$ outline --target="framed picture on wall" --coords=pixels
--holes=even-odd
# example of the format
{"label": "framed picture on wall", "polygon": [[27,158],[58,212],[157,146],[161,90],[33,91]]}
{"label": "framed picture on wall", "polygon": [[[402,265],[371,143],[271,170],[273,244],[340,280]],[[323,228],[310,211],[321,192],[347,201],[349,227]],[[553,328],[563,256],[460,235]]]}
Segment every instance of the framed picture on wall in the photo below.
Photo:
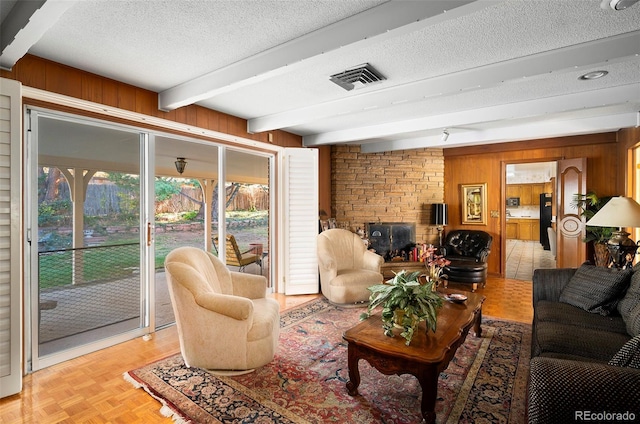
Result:
{"label": "framed picture on wall", "polygon": [[461,184],[462,223],[463,225],[470,224],[487,225],[487,183],[480,183],[478,184]]}
{"label": "framed picture on wall", "polygon": [[327,220],[320,220],[319,223],[320,229],[319,227],[320,232],[322,232],[328,229],[329,229],[329,221]]}
{"label": "framed picture on wall", "polygon": [[333,229],[337,228],[337,223],[335,218],[329,218],[328,223],[328,225],[329,229]]}

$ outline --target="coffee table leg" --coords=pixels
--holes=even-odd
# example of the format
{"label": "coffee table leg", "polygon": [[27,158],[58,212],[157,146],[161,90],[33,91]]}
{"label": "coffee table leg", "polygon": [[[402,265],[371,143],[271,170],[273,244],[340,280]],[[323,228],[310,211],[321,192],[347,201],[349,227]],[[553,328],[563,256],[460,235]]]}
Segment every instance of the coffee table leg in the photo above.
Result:
{"label": "coffee table leg", "polygon": [[356,396],[358,393],[358,389],[360,382],[360,376],[358,366],[359,359],[357,349],[353,344],[349,343],[348,346],[348,360],[349,380],[346,384],[347,390],[350,396]]}
{"label": "coffee table leg", "polygon": [[438,379],[439,373],[436,366],[427,366],[423,367],[415,374],[421,386],[422,390],[421,413],[426,423],[431,424],[436,422],[435,404],[437,397]]}
{"label": "coffee table leg", "polygon": [[481,327],[482,315],[482,311],[480,308],[476,313],[476,315],[474,325],[474,335],[477,337],[481,337],[482,331]]}

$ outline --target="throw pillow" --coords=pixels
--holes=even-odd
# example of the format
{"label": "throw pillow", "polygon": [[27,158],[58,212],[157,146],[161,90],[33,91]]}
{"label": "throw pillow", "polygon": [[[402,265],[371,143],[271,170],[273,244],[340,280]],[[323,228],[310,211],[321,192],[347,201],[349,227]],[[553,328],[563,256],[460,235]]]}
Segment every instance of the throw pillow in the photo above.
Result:
{"label": "throw pillow", "polygon": [[559,298],[561,302],[567,303],[593,313],[598,313],[605,316],[610,314],[616,307],[619,299],[629,285],[629,282],[632,272],[631,268],[623,270],[600,267],[584,262],[576,272],[563,290]]}
{"label": "throw pillow", "polygon": [[635,336],[624,345],[614,356],[608,363],[610,365],[623,367],[640,368],[640,336]]}
{"label": "throw pillow", "polygon": [[640,270],[635,268],[639,265],[635,265],[630,285],[625,295],[618,303],[618,310],[626,325],[627,331],[630,335],[635,336],[640,335]]}

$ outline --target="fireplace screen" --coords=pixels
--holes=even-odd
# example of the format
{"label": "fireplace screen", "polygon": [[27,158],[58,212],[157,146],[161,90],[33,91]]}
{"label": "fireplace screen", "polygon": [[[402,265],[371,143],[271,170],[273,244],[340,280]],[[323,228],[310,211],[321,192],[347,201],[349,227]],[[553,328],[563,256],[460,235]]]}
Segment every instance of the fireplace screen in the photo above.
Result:
{"label": "fireplace screen", "polygon": [[367,232],[369,239],[369,248],[374,249],[375,252],[383,257],[385,261],[389,261],[397,257],[401,257],[405,260],[409,260],[409,253],[415,245],[415,224],[411,223],[367,223]]}

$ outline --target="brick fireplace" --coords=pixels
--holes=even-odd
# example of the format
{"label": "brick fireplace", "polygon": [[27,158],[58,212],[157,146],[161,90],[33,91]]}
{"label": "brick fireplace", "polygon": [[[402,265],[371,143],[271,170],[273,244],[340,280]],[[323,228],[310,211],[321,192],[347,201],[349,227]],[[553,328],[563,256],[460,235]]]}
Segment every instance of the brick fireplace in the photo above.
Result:
{"label": "brick fireplace", "polygon": [[442,148],[426,148],[378,153],[362,153],[360,146],[339,145],[332,147],[331,159],[332,177],[332,217],[336,218],[339,227],[347,228],[353,231],[365,231],[369,223],[410,223],[415,225],[415,235],[414,242],[437,244],[438,236],[436,227],[431,224],[431,204],[444,202],[444,158]]}

